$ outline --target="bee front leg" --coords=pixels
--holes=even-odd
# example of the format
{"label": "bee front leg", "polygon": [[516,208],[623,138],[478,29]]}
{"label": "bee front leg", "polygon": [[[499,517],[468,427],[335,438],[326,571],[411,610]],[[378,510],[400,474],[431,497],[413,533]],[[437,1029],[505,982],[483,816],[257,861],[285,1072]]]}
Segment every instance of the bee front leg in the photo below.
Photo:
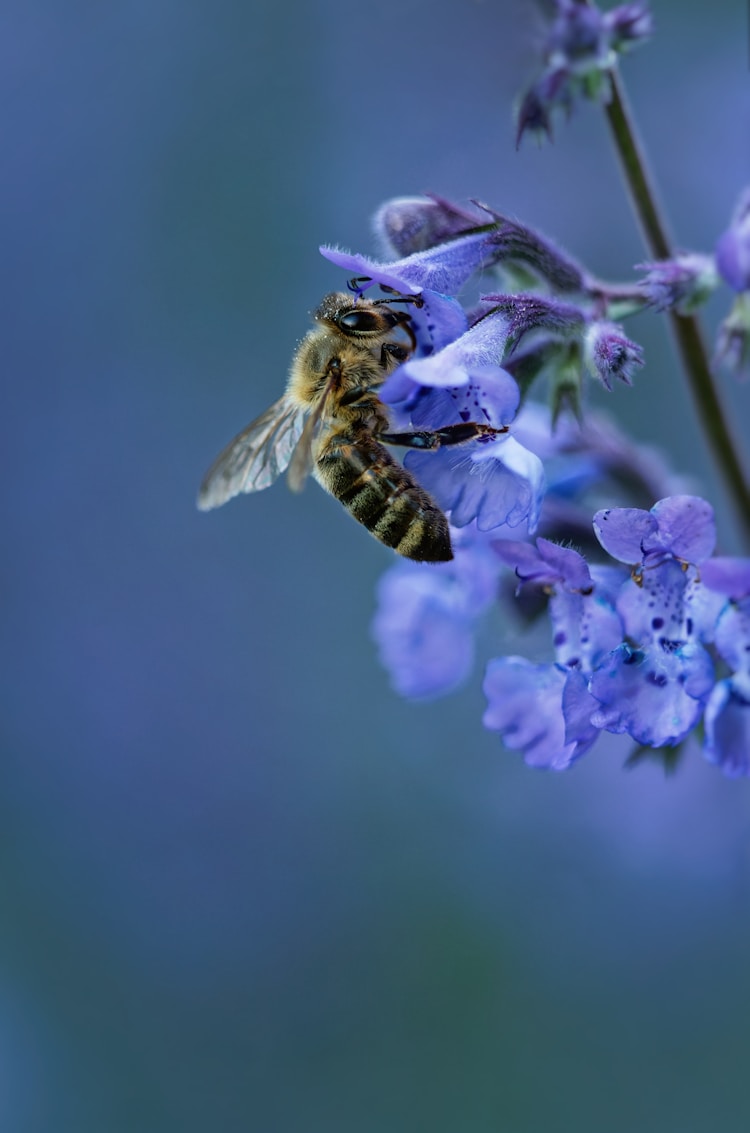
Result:
{"label": "bee front leg", "polygon": [[378,433],[378,440],[387,444],[426,450],[436,450],[442,447],[464,443],[472,440],[491,439],[509,431],[509,426],[495,427],[473,422],[462,422],[436,430],[427,431],[421,430],[398,433]]}
{"label": "bee front leg", "polygon": [[388,369],[391,359],[398,364],[407,360],[410,353],[404,346],[396,343],[386,342],[381,346],[380,361],[380,365],[383,370]]}

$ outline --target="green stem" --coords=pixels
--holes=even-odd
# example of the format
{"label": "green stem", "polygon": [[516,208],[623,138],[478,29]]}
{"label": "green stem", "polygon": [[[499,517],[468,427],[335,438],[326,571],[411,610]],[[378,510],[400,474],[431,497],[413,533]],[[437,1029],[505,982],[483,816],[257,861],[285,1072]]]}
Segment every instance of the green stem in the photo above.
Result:
{"label": "green stem", "polygon": [[[731,432],[712,373],[699,321],[695,315],[681,315],[671,309],[668,314],[684,370],[714,458],[737,510],[741,528],[750,543],[750,486],[746,480],[736,444]],[[655,259],[672,259],[673,253],[650,180],[647,166],[632,122],[619,73],[615,69],[611,72],[612,96],[606,107],[606,114],[648,250]]]}

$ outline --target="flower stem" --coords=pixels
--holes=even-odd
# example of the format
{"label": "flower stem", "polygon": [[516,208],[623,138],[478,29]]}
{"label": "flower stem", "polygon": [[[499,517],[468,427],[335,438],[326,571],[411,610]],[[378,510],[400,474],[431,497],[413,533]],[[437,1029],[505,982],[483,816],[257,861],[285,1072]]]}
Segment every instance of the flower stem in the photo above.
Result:
{"label": "flower stem", "polygon": [[[713,376],[699,321],[695,315],[681,315],[671,309],[668,314],[684,370],[713,455],[723,476],[725,484],[739,514],[739,520],[746,539],[750,543],[750,490]],[[668,235],[658,207],[646,164],[626,101],[621,78],[615,67],[611,72],[612,96],[606,107],[606,114],[648,250],[655,259],[671,259],[673,255]]]}

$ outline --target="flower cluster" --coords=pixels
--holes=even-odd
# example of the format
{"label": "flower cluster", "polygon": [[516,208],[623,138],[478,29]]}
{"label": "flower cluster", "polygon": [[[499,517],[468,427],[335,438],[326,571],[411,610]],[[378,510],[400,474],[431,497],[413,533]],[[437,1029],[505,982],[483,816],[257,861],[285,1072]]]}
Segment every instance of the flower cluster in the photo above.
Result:
{"label": "flower cluster", "polygon": [[[404,463],[450,518],[454,560],[434,565],[400,560],[381,579],[373,631],[385,667],[401,695],[418,699],[439,696],[462,684],[473,668],[479,622],[494,606],[528,619],[546,612],[551,621],[552,659],[535,661],[517,655],[497,656],[486,665],[484,724],[533,766],[563,769],[589,750],[602,732],[623,733],[648,749],[678,745],[700,724],[706,756],[734,776],[750,768],[750,562],[712,558],[715,538],[712,509],[702,500],[686,494],[658,457],[630,443],[609,421],[582,412],[587,373],[611,390],[614,379],[629,384],[644,353],[609,316],[615,307],[664,309],[689,302],[695,279],[710,274],[703,259],[686,257],[673,265],[649,265],[641,283],[613,287],[598,281],[539,233],[480,204],[475,212],[436,197],[396,199],[381,207],[374,222],[383,260],[326,247],[320,251],[351,276],[350,288],[359,295],[376,286],[409,299],[416,349],[380,389],[397,429],[438,432],[470,421],[491,427],[491,432],[429,451],[409,450]],[[496,284],[470,304],[459,300],[475,276]],[[547,378],[549,408],[530,398],[542,378]],[[639,506],[608,509],[608,491]]]}
{"label": "flower cluster", "polygon": [[[628,735],[638,745],[651,748],[679,745],[703,720],[705,756],[732,776],[750,773],[750,560],[711,557],[715,538],[712,508],[699,497],[681,495],[664,498],[649,510],[634,508],[602,509],[594,515],[593,532],[609,560],[589,564],[581,553],[540,536],[535,543],[464,533],[454,562],[434,569],[409,563],[392,567],[381,584],[374,633],[398,691],[413,697],[436,696],[461,682],[470,670],[477,619],[496,601],[509,608],[500,584],[504,568],[512,570],[520,596],[533,592],[550,617],[553,660],[536,663],[515,654],[489,660],[484,680],[486,728],[499,733],[507,748],[521,751],[528,765],[561,770],[590,749],[602,731]],[[460,647],[449,650],[440,647],[449,642]]]}
{"label": "flower cluster", "polygon": [[[750,768],[750,698],[747,694],[750,671],[750,560],[711,559],[715,538],[712,508],[704,500],[689,495],[663,498],[649,511],[633,508],[604,509],[594,516],[594,533],[610,558],[629,567],[625,575],[588,565],[577,552],[539,539],[535,548],[517,543],[498,544],[495,551],[515,572],[520,585],[544,586],[548,591],[556,661],[536,667],[517,657],[504,657],[489,663],[484,687],[489,702],[484,725],[501,733],[507,746],[522,749],[528,763],[556,768],[566,767],[592,745],[601,731],[627,734],[639,745],[656,748],[679,744],[705,716],[704,754],[731,775],[746,774]],[[732,674],[716,682],[716,663],[723,663]]]}
{"label": "flower cluster", "polygon": [[[712,506],[686,489],[658,455],[628,440],[612,422],[586,410],[588,376],[611,391],[615,383],[631,384],[645,357],[618,322],[638,311],[668,312],[678,329],[723,281],[736,297],[719,333],[716,355],[738,373],[750,366],[750,196],[746,191],[713,253],[670,252],[665,238],[652,242],[666,257],[636,267],[642,276],[624,284],[603,283],[543,234],[475,200],[471,209],[436,196],[400,198],[383,204],[374,220],[381,259],[323,247],[323,255],[350,274],[349,288],[358,296],[378,286],[409,307],[414,349],[379,390],[393,420],[392,441],[430,436],[430,452],[413,444],[403,461],[450,519],[453,559],[439,564],[399,560],[381,579],[373,633],[395,688],[407,698],[434,698],[459,686],[473,670],[480,622],[493,608],[502,610],[506,651],[486,664],[484,725],[533,766],[564,770],[592,747],[603,732],[629,736],[639,752],[678,750],[691,733],[699,737],[706,758],[731,776],[750,775],[750,560],[714,556],[716,538]],[[552,0],[552,18],[543,52],[543,72],[519,104],[518,137],[530,130],[550,135],[552,111],[570,108],[577,97],[620,99],[613,71],[619,54],[651,33],[651,20],[644,3],[624,3],[603,14],[589,0]],[[531,658],[514,652],[519,626],[539,625],[550,619],[551,651]],[[546,405],[534,399],[546,385]],[[711,369],[704,358],[700,381]]]}

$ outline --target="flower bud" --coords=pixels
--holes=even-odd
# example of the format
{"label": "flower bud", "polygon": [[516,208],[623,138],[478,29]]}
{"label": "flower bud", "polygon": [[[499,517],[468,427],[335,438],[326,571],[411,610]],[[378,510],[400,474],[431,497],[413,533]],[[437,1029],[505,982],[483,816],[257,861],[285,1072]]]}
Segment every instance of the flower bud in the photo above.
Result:
{"label": "flower bud", "polygon": [[695,253],[678,254],[674,259],[636,265],[638,269],[647,273],[639,285],[643,290],[649,303],[657,310],[675,309],[681,315],[689,314],[705,302],[718,285],[719,281],[713,257]]}
{"label": "flower bud", "polygon": [[750,189],[746,189],[739,201],[729,228],[718,240],[716,248],[716,259],[719,272],[731,288],[738,292],[750,290]]}
{"label": "flower bud", "polygon": [[383,248],[385,254],[395,253],[399,258],[426,250],[480,226],[483,222],[468,211],[438,196],[429,195],[425,197],[405,197],[389,200],[380,207],[373,218],[374,231]]}
{"label": "flower bud", "polygon": [[653,23],[651,15],[645,3],[631,2],[619,6],[604,15],[604,22],[609,34],[612,49],[619,52],[626,50],[651,35],[653,28]]}
{"label": "flower bud", "polygon": [[632,375],[635,367],[644,365],[643,352],[641,347],[624,336],[620,327],[610,322],[597,322],[592,324],[586,334],[584,342],[584,352],[586,361],[591,373],[599,378],[608,390],[612,390],[612,380],[617,379],[628,385],[632,384]]}

